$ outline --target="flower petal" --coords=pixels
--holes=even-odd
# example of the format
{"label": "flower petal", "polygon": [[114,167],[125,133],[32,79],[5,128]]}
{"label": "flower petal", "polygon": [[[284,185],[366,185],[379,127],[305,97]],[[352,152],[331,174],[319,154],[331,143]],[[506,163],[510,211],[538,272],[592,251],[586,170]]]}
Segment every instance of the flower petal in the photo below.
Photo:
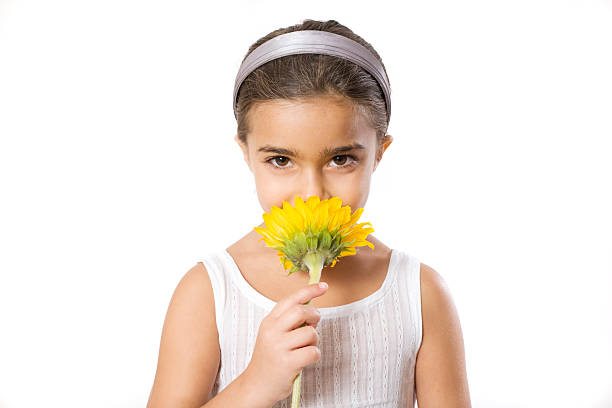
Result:
{"label": "flower petal", "polygon": [[310,209],[304,202],[300,196],[296,196],[295,201],[295,207],[296,209],[301,215],[304,220],[304,224],[305,228],[310,222],[312,214],[312,212]]}
{"label": "flower petal", "polygon": [[336,211],[340,209],[342,204],[342,200],[338,197],[333,197],[328,200],[329,208],[329,212],[331,213]]}
{"label": "flower petal", "polygon": [[343,231],[349,229],[351,226],[350,222],[351,216],[350,210],[351,212],[351,210],[349,206],[345,206],[339,210],[340,212],[339,217],[340,215],[339,230],[339,231]]}
{"label": "flower petal", "polygon": [[287,233],[284,229],[282,225],[277,224],[274,216],[270,213],[264,213],[263,218],[267,228],[275,235],[278,237],[276,238],[284,239],[288,237]]}
{"label": "flower petal", "polygon": [[315,208],[316,208],[320,201],[320,199],[318,196],[314,195],[307,198],[306,204],[314,213]]}
{"label": "flower petal", "polygon": [[296,231],[296,227],[287,216],[286,212],[276,206],[272,206],[271,211],[272,217],[277,225],[281,226],[286,232],[288,237],[291,237]]}
{"label": "flower petal", "polygon": [[297,229],[302,230],[304,229],[304,219],[302,215],[287,201],[283,201],[283,210],[285,211],[286,215]]}
{"label": "flower petal", "polygon": [[329,213],[328,208],[329,206],[327,201],[321,201],[319,205],[315,209],[313,217],[313,225],[316,226],[316,230],[318,231],[324,227],[327,223],[329,219]]}
{"label": "flower petal", "polygon": [[360,208],[356,210],[352,215],[349,222],[350,225],[353,225],[358,221],[364,210],[364,208]]}

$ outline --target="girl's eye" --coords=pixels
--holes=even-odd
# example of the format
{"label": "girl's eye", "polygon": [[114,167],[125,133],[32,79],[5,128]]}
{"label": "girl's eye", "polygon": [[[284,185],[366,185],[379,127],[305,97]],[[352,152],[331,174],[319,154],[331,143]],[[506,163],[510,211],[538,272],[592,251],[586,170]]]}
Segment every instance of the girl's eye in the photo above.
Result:
{"label": "girl's eye", "polygon": [[[332,162],[338,163],[338,161],[340,162],[340,164],[332,167],[341,168],[346,168],[351,167],[357,163],[358,161],[356,157],[351,155],[338,155],[333,158]],[[286,164],[290,161],[287,157],[283,156],[275,156],[265,161],[270,164],[275,168],[280,169],[284,169],[290,167]],[[347,165],[347,159],[351,159],[350,160]],[[336,159],[340,158],[340,160],[336,160]]]}
{"label": "girl's eye", "polygon": [[[271,164],[272,166],[278,168],[282,168],[280,169],[287,167],[286,164],[288,160],[288,158],[284,156],[276,156],[267,160],[266,162]],[[275,161],[279,162],[278,161],[280,160],[282,162],[280,166],[273,163]]]}
{"label": "girl's eye", "polygon": [[352,161],[348,162],[351,164],[357,161],[356,160],[354,157],[355,156],[345,155],[338,155],[340,156],[336,156],[333,158],[334,160],[338,158],[344,158],[344,160],[340,160],[341,163],[337,166],[335,167],[347,167],[349,166],[345,164],[349,158]]}

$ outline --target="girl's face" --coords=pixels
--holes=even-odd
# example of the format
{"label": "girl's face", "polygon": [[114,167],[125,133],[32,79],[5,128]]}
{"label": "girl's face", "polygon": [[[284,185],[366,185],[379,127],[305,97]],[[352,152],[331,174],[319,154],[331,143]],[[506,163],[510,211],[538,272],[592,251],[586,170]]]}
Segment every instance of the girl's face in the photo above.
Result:
{"label": "girl's face", "polygon": [[317,195],[323,200],[336,196],[342,199],[342,205],[349,205],[353,211],[365,206],[369,192],[371,176],[383,154],[392,141],[392,137],[387,135],[381,146],[377,146],[376,133],[363,116],[355,110],[346,98],[337,96],[318,96],[297,101],[279,99],[255,104],[250,111],[250,132],[247,138],[248,146],[244,145],[235,137],[243,152],[245,160],[254,175],[258,198],[264,211],[269,213],[273,205],[282,208],[282,202],[287,201],[295,206],[295,196],[301,196],[304,201],[311,195]]}

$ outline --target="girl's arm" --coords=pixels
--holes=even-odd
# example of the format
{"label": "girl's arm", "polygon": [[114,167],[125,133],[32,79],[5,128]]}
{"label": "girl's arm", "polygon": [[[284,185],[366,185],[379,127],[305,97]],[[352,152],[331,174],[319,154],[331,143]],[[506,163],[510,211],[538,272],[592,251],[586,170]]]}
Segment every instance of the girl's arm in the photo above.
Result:
{"label": "girl's arm", "polygon": [[416,367],[416,381],[417,401],[419,408],[471,408],[471,404],[467,379],[463,336],[458,314],[449,290],[443,278],[433,269],[421,262],[421,293],[423,328],[423,337],[421,346],[417,356]]}
{"label": "girl's arm", "polygon": [[186,273],[177,286],[172,296],[163,326],[156,375],[146,408],[219,407],[231,408],[237,407],[269,408],[269,404],[259,400],[260,396],[250,380],[243,375],[239,376],[212,399],[208,401],[217,373],[220,361],[220,353],[215,316],[213,289],[207,271],[203,263],[199,263]]}

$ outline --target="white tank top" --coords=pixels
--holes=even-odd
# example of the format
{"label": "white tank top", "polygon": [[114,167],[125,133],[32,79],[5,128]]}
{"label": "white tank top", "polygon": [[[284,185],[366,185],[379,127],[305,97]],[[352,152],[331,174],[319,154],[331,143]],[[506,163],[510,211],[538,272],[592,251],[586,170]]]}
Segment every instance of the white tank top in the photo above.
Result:
{"label": "white tank top", "polygon": [[[319,308],[321,318],[317,328],[321,358],[315,363],[305,367],[302,372],[300,408],[378,407],[382,408],[415,407],[415,364],[422,337],[420,274],[420,261],[407,253],[393,248],[386,277],[381,287],[365,298],[340,306]],[[210,252],[201,260],[207,269],[212,284],[221,354],[221,362],[209,400],[222,390],[245,370],[251,358],[260,323],[276,304],[253,288],[244,278],[234,260],[226,249]],[[285,399],[277,402],[272,408],[291,408],[291,394]]]}

